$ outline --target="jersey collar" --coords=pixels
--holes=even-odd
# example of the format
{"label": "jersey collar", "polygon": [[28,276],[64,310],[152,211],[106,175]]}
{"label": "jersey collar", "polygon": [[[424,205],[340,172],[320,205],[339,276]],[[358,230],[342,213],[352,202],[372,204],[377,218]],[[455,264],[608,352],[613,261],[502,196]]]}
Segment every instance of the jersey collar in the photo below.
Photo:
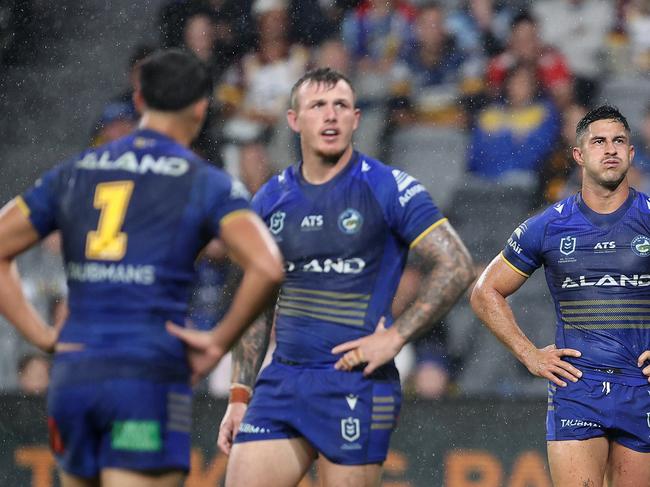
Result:
{"label": "jersey collar", "polygon": [[606,228],[614,225],[622,218],[633,203],[637,193],[633,188],[630,188],[629,194],[626,200],[618,209],[611,213],[607,214],[598,213],[587,206],[582,197],[581,193],[576,194],[576,202],[579,210],[587,220],[595,226],[601,228]]}

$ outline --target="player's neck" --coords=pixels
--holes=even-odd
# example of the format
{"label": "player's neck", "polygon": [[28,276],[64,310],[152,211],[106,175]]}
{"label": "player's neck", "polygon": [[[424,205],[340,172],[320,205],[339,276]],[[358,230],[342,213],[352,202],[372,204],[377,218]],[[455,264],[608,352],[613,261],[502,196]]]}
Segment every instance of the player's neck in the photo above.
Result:
{"label": "player's neck", "polygon": [[331,180],[345,168],[350,161],[352,156],[353,150],[351,144],[338,159],[334,164],[315,154],[303,151],[302,172],[302,176],[309,184],[323,184]]}
{"label": "player's neck", "polygon": [[629,184],[626,177],[617,188],[611,190],[595,184],[586,182],[583,183],[581,192],[583,201],[589,208],[597,213],[604,214],[609,214],[614,212],[621,207],[628,198],[630,189]]}
{"label": "player's neck", "polygon": [[189,130],[187,124],[182,122],[175,116],[158,113],[145,112],[142,117],[138,127],[141,129],[146,129],[155,131],[171,138],[185,147],[189,147],[193,139],[193,132]]}

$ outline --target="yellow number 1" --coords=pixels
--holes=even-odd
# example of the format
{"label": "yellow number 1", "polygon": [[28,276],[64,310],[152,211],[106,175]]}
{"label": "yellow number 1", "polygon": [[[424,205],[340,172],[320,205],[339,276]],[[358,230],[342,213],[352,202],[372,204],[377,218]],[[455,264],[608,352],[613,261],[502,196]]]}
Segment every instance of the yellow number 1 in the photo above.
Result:
{"label": "yellow number 1", "polygon": [[88,232],[86,242],[86,255],[87,259],[104,260],[120,260],[126,253],[128,235],[121,230],[134,185],[134,181],[115,181],[102,183],[96,186],[94,198],[94,207],[100,210],[99,222],[96,230]]}

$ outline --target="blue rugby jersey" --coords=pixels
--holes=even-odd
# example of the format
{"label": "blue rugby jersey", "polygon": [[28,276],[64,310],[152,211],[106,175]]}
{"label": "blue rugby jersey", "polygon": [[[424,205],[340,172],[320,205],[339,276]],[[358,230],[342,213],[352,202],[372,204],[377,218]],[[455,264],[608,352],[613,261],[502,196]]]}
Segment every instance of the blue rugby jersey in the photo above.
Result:
{"label": "blue rugby jersey", "polygon": [[89,352],[123,356],[142,361],[176,359],[172,364],[185,363],[184,350],[182,343],[167,333],[164,326],[166,320],[184,323],[196,255],[211,238],[218,237],[221,222],[237,211],[249,208],[248,196],[242,185],[202,160],[193,153],[170,138],[151,130],[138,130],[131,135],[101,147],[90,149],[49,171],[17,200],[41,236],[60,228],[69,292],[70,316],[61,333],[60,341],[85,343]]}
{"label": "blue rugby jersey", "polygon": [[537,267],[544,266],[546,278],[556,308],[556,347],[561,348],[575,348],[583,354],[580,358],[565,358],[584,373],[585,377],[633,385],[647,384],[647,380],[636,364],[638,356],[645,350],[650,349],[650,197],[631,189],[628,200],[613,214],[602,215],[590,210],[578,194],[557,203],[520,225],[508,240],[501,257],[518,273],[528,277]]}
{"label": "blue rugby jersey", "polygon": [[276,354],[283,359],[308,364],[330,364],[336,361],[330,350],[340,343],[373,333],[380,317],[385,316],[387,326],[392,325],[391,304],[404,267],[409,248],[444,219],[424,187],[416,180],[404,172],[389,167],[363,154],[354,152],[347,166],[331,180],[321,185],[308,184],[301,175],[300,165],[289,167],[262,187],[253,200],[253,207],[265,221],[283,253],[286,263],[286,278],[277,301],[276,335],[277,345]]}

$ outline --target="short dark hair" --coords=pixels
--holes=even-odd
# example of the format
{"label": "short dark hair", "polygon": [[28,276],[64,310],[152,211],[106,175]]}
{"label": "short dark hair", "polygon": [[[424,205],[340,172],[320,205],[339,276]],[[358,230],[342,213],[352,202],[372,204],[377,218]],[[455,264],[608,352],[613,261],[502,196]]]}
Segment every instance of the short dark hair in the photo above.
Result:
{"label": "short dark hair", "polygon": [[578,123],[576,127],[576,140],[579,144],[580,140],[587,131],[590,124],[599,120],[615,120],[623,125],[628,134],[630,133],[630,127],[625,117],[620,112],[617,107],[608,105],[601,105],[588,112]]}
{"label": "short dark hair", "polygon": [[354,96],[355,92],[351,82],[346,76],[339,72],[328,67],[320,67],[307,72],[292,86],[290,97],[290,105],[293,110],[297,109],[297,93],[301,86],[308,83],[324,84],[326,87],[331,88],[335,86],[341,80],[347,83],[352,90]]}
{"label": "short dark hair", "polygon": [[149,108],[162,111],[177,111],[185,108],[202,98],[209,97],[212,91],[212,81],[208,67],[192,53],[176,48],[171,49],[159,50],[147,57],[142,62],[140,72],[140,89],[145,102]]}
{"label": "short dark hair", "polygon": [[537,25],[536,20],[529,11],[523,10],[513,17],[511,21],[511,29],[513,29],[522,23],[529,23],[533,25]]}

